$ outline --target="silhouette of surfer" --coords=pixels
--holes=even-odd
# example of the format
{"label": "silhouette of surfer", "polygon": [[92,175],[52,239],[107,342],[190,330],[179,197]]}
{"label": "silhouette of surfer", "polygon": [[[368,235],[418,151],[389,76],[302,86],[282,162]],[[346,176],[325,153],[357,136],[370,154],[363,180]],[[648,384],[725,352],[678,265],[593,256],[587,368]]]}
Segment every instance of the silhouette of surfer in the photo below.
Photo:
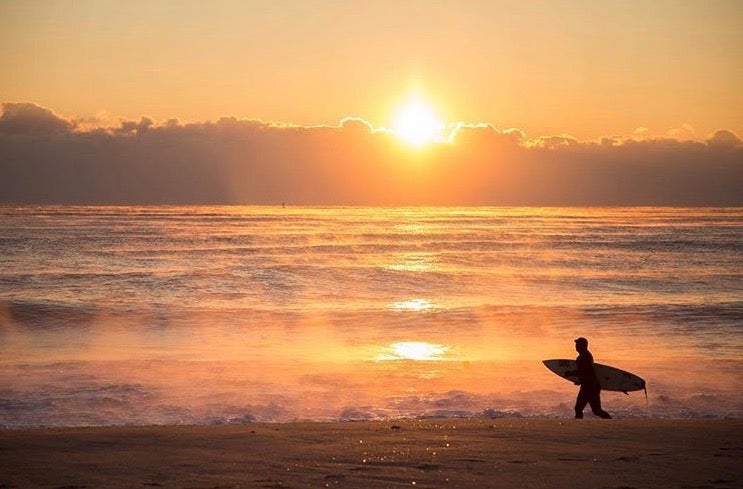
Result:
{"label": "silhouette of surfer", "polygon": [[576,360],[576,370],[567,372],[564,375],[570,375],[577,376],[579,380],[575,383],[581,386],[576,400],[575,409],[575,419],[583,419],[583,411],[586,405],[590,405],[593,413],[598,417],[608,419],[612,417],[601,408],[601,402],[600,397],[601,387],[595,371],[593,357],[588,348],[588,342],[586,338],[580,337],[575,340],[575,349],[579,354]]}

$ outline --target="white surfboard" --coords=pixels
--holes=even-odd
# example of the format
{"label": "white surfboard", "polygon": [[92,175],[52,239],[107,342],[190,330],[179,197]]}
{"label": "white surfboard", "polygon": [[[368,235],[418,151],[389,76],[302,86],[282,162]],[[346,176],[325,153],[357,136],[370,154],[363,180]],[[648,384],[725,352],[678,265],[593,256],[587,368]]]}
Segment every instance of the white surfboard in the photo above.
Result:
{"label": "white surfboard", "polygon": [[[617,391],[627,393],[631,391],[643,390],[646,386],[645,381],[638,376],[629,372],[613,367],[601,364],[594,363],[596,374],[601,386],[602,390],[613,391]],[[578,382],[578,376],[566,376],[565,372],[577,370],[576,361],[568,359],[551,359],[543,361],[544,365],[555,374],[572,382]]]}

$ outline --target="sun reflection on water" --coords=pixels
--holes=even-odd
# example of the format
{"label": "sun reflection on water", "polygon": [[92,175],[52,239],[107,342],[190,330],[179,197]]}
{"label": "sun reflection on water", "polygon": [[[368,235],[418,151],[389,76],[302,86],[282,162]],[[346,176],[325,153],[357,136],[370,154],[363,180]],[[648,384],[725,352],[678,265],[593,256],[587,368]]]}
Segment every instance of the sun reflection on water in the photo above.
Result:
{"label": "sun reflection on water", "polygon": [[393,263],[389,264],[384,267],[389,270],[409,272],[425,272],[438,271],[440,268],[438,261],[435,255],[431,254],[417,253],[402,255]]}
{"label": "sun reflection on water", "polygon": [[381,352],[376,359],[379,361],[396,360],[433,361],[447,360],[446,355],[451,348],[445,345],[426,342],[414,341],[408,341],[404,342],[397,342],[383,348]]}
{"label": "sun reflection on water", "polygon": [[391,305],[391,309],[398,311],[427,311],[433,309],[434,306],[433,303],[426,299],[418,298],[408,300],[395,302]]}

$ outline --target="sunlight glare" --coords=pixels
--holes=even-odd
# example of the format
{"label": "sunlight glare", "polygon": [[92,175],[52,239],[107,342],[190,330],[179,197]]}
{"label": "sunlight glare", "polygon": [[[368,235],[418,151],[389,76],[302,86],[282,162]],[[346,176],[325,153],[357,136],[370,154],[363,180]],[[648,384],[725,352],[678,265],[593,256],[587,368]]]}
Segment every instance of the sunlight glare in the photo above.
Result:
{"label": "sunlight glare", "polygon": [[402,301],[396,302],[390,307],[394,310],[399,311],[427,311],[433,308],[433,304],[429,300],[425,299],[417,298],[419,299],[413,299]]}
{"label": "sunlight glare", "polygon": [[394,132],[403,141],[415,147],[420,147],[429,143],[442,140],[442,133],[444,126],[438,119],[430,107],[419,100],[411,100],[402,107],[397,118]]}
{"label": "sunlight glare", "polygon": [[403,360],[426,361],[444,360],[445,355],[450,348],[444,345],[425,342],[409,341],[411,342],[397,342],[384,349],[384,353],[380,354],[377,358],[379,360]]}

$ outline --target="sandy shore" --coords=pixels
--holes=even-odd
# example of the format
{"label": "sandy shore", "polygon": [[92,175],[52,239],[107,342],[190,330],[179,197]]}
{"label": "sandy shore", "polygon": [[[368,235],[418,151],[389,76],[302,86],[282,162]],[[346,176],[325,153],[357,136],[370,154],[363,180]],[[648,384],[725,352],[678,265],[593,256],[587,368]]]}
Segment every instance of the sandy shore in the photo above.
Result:
{"label": "sandy shore", "polygon": [[673,487],[722,489],[743,487],[743,420],[636,420],[503,419],[497,420],[402,420],[379,422],[263,424],[233,426],[131,427],[0,431],[0,488],[272,488],[335,487],[360,488],[410,487],[421,488],[602,488],[613,489]]}

